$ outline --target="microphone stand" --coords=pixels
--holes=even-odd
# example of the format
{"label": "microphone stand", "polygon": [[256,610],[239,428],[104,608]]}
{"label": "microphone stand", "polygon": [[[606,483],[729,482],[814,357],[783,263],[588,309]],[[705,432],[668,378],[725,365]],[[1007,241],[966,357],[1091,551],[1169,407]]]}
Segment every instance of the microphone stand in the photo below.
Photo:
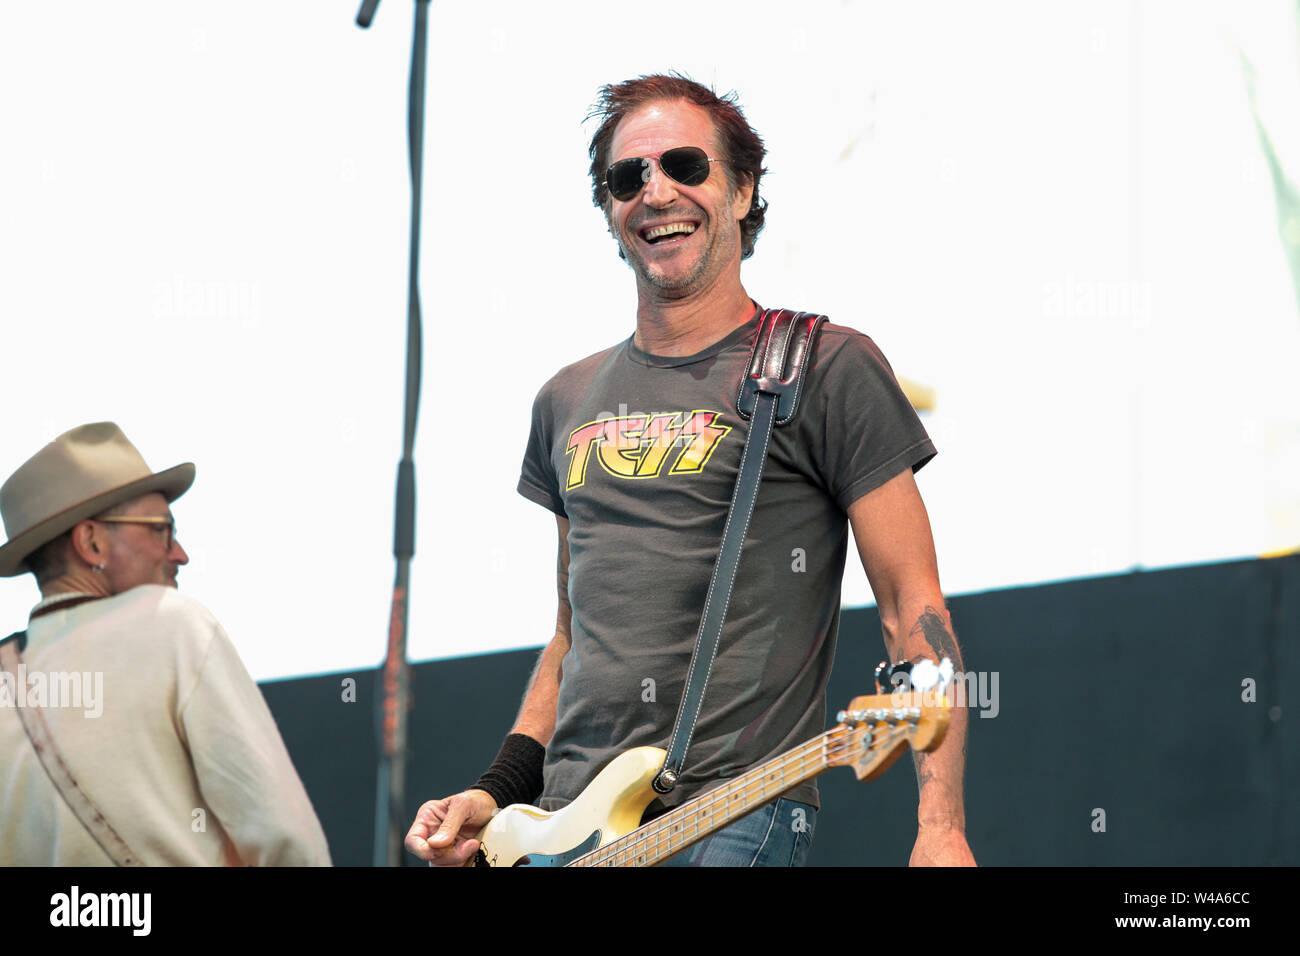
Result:
{"label": "microphone stand", "polygon": [[[380,745],[376,798],[375,833],[373,862],[375,866],[401,866],[406,823],[404,796],[408,742],[408,718],[411,705],[410,666],[407,657],[408,596],[410,564],[415,542],[415,476],[413,452],[418,415],[421,374],[422,324],[418,277],[428,7],[430,0],[416,0],[412,61],[408,93],[408,141],[412,191],[404,432],[402,453],[397,472],[394,536],[395,579],[389,623],[387,653],[378,681]],[[356,22],[362,28],[368,28],[380,0],[363,0]]]}

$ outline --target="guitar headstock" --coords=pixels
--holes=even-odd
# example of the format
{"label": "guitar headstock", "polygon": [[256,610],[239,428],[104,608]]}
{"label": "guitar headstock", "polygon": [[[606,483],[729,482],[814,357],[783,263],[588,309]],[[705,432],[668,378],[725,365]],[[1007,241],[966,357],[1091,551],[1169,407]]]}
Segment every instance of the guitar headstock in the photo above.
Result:
{"label": "guitar headstock", "polygon": [[[847,708],[836,715],[840,725],[835,729],[837,745],[830,759],[831,764],[850,766],[860,780],[871,780],[883,773],[901,754],[906,743],[918,751],[930,752],[940,745],[948,727],[952,702],[946,692],[949,683],[946,678],[937,681],[926,689],[900,688],[889,694],[881,693],[854,698]],[[951,665],[946,658],[939,668],[951,675]]]}

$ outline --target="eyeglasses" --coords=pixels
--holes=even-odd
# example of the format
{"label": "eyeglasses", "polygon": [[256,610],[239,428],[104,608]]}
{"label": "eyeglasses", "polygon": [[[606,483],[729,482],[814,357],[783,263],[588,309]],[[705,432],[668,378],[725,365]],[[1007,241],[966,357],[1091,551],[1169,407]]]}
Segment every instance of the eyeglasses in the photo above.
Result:
{"label": "eyeglasses", "polygon": [[721,163],[725,160],[709,158],[702,148],[690,146],[671,148],[657,157],[634,157],[617,161],[608,168],[604,183],[613,197],[620,201],[627,201],[635,197],[651,177],[651,161],[657,162],[662,172],[671,179],[683,185],[692,187],[702,185],[709,177],[711,163]]}
{"label": "eyeglasses", "polygon": [[100,517],[92,520],[106,523],[137,524],[153,526],[159,529],[163,533],[165,544],[169,551],[176,537],[176,527],[174,518],[167,516],[138,516],[134,517]]}

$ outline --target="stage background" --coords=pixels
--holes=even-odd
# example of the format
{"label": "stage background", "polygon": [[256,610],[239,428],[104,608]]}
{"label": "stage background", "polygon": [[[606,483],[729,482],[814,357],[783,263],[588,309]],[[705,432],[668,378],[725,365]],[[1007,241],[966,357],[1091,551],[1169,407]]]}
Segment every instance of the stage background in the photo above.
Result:
{"label": "stage background", "polygon": [[[1300,864],[1300,747],[1294,716],[1300,706],[1300,555],[1104,577],[956,597],[949,604],[969,669],[998,674],[997,694],[971,710],[967,781],[968,839],[976,859],[983,865],[1194,866]],[[264,683],[264,691],[328,835],[334,861],[341,865],[370,865],[374,791],[373,670]],[[408,819],[423,800],[449,795],[472,784],[491,761],[513,718],[537,651],[522,650],[417,664],[415,671]],[[916,781],[910,758],[903,758],[874,783],[859,784],[848,769],[834,768],[819,778],[823,803],[810,863],[817,865],[903,865],[915,837]],[[828,699],[830,715],[871,688],[871,673],[884,652],[874,608],[845,611]],[[345,679],[356,680],[357,702],[342,702]],[[1254,682],[1255,701],[1242,700],[1247,679]],[[424,865],[406,853],[407,865]]]}

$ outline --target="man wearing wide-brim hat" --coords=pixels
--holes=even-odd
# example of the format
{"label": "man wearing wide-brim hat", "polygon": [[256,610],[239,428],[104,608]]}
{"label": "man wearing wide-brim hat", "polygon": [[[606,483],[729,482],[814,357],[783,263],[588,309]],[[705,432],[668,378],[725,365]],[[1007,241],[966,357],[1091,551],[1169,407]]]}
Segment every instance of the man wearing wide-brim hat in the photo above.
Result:
{"label": "man wearing wide-brim hat", "polygon": [[0,504],[7,540],[0,548],[0,578],[33,572],[42,593],[25,630],[0,643],[0,763],[4,768],[0,822],[0,865],[329,865],[329,855],[322,829],[267,707],[222,627],[205,607],[175,590],[178,569],[190,560],[177,538],[170,505],[190,488],[196,471],[189,462],[154,473],[115,423],[96,423],[63,433],[19,468],[0,488]]}

